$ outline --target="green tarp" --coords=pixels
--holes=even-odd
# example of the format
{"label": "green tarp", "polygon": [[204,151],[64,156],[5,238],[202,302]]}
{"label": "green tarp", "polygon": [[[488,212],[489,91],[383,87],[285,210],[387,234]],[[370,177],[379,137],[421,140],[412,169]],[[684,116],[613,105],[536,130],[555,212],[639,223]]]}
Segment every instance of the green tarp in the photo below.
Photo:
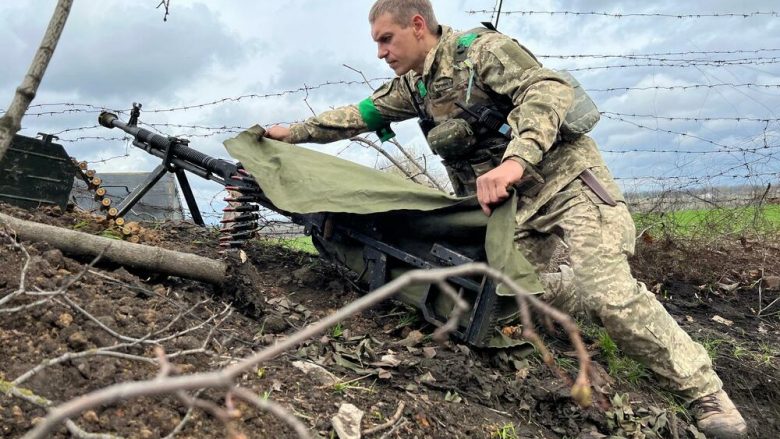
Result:
{"label": "green tarp", "polygon": [[[261,137],[262,128],[254,127],[223,143],[231,156],[240,162],[254,177],[265,194],[275,206],[286,212],[303,214],[325,212],[340,214],[340,220],[352,223],[370,223],[374,229],[381,231],[383,241],[397,245],[413,254],[427,254],[434,241],[473,255],[481,253],[485,255],[490,266],[503,272],[529,293],[542,292],[542,287],[531,265],[514,246],[513,237],[515,226],[516,197],[496,209],[489,219],[481,210],[475,198],[457,198],[406,180],[393,174],[381,172],[337,157]],[[363,267],[362,257],[354,254],[343,254],[342,261],[359,273]],[[496,292],[500,295],[511,295],[508,289],[498,284]],[[516,308],[510,307],[503,317],[514,315]]]}

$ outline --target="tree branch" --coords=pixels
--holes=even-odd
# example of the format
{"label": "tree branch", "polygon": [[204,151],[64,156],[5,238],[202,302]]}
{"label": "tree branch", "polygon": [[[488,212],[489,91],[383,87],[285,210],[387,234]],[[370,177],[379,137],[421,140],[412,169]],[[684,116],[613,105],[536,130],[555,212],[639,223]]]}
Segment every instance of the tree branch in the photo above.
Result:
{"label": "tree branch", "polygon": [[35,96],[39,86],[57,45],[71,8],[73,0],[59,0],[37,52],[22,83],[17,89],[5,115],[0,118],[0,159],[2,159],[10,145],[14,135],[21,129],[21,120]]}

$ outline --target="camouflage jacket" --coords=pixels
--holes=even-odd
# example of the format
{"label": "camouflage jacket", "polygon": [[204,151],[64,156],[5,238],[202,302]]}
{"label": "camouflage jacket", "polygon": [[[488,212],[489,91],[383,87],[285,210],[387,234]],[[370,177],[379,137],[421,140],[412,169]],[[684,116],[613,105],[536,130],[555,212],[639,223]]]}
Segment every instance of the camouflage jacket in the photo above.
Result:
{"label": "camouflage jacket", "polygon": [[[327,111],[302,123],[291,126],[290,143],[316,142],[323,143],[348,138],[364,132],[375,131],[381,136],[387,134],[390,123],[417,117],[415,97],[423,112],[432,118],[434,127],[464,115],[455,102],[485,103],[499,109],[506,117],[506,121],[512,131],[512,137],[506,146],[494,152],[493,160],[487,163],[482,160],[444,160],[457,194],[473,193],[473,179],[505,160],[512,159],[538,170],[546,183],[529,194],[520,193],[522,201],[517,220],[524,221],[585,169],[591,168],[614,198],[622,200],[620,192],[606,168],[596,145],[587,135],[568,140],[560,140],[559,128],[572,102],[573,92],[569,84],[554,71],[543,68],[530,52],[514,40],[500,33],[486,30],[458,32],[442,25],[439,42],[427,55],[422,74],[411,71],[384,84],[370,97],[359,104],[342,107]],[[472,173],[471,178],[463,177],[464,165]]]}

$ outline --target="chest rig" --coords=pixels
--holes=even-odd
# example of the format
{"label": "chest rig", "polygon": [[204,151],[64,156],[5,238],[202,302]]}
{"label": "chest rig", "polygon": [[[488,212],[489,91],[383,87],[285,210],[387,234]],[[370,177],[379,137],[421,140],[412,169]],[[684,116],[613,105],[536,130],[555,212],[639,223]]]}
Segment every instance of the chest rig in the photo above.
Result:
{"label": "chest rig", "polygon": [[[497,94],[482,83],[476,72],[475,62],[469,58],[469,49],[478,38],[485,33],[498,31],[487,28],[476,28],[455,37],[455,42],[441,48],[443,52],[437,54],[425,80],[420,77],[414,85],[408,79],[404,79],[420,121],[421,128],[433,152],[441,156],[457,196],[473,195],[476,190],[476,178],[499,165],[512,135],[505,119],[515,106],[509,97]],[[560,128],[559,140],[575,138],[590,131],[598,122],[600,114],[594,103],[576,80],[568,72],[558,71],[560,75],[574,88],[574,100]],[[542,66],[531,52],[515,40],[522,50],[514,61],[524,69]],[[533,189],[539,190],[540,179],[535,171],[527,168],[527,174],[536,176],[530,188],[518,191],[533,197]]]}
{"label": "chest rig", "polygon": [[[405,84],[413,99],[414,108],[418,114],[420,126],[433,152],[441,157],[453,186],[455,194],[459,196],[468,196],[476,193],[476,178],[499,165],[510,138],[509,129],[505,119],[514,106],[509,98],[494,93],[482,84],[476,73],[475,62],[468,57],[469,49],[479,36],[491,30],[484,28],[477,28],[456,37],[455,47],[444,47],[452,53],[437,54],[426,82],[421,78],[413,84],[405,78]],[[522,60],[530,67],[539,65],[529,52],[528,60]]]}

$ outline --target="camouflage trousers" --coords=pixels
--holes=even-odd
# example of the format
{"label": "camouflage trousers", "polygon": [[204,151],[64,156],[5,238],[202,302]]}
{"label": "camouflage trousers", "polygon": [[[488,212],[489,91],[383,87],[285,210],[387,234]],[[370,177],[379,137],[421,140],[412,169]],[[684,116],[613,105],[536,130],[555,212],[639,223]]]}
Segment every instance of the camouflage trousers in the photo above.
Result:
{"label": "camouflage trousers", "polygon": [[[557,243],[564,242],[571,267],[570,271],[564,265],[562,272],[541,276],[547,288],[544,297],[549,303],[573,315],[584,315],[602,324],[621,350],[653,371],[664,386],[691,400],[719,391],[723,384],[712,368],[711,360],[703,347],[692,340],[644,285],[632,276],[627,258],[633,254],[635,242],[635,226],[626,206],[621,202],[614,206],[605,204],[577,178],[560,192],[526,223],[519,225],[515,235],[516,242],[540,273],[550,264]],[[573,289],[566,280],[567,276],[573,280]]]}

